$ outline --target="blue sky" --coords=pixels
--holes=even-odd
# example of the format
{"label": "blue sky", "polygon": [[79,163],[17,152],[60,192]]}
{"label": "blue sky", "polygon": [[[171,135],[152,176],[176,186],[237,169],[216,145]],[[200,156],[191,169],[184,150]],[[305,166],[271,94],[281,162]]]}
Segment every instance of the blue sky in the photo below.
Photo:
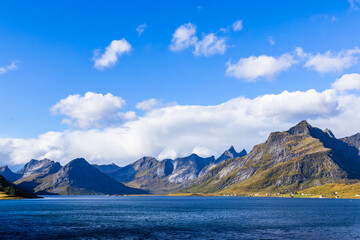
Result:
{"label": "blue sky", "polygon": [[[54,131],[63,134],[67,132],[104,131],[116,128],[126,128],[127,121],[134,121],[155,113],[135,107],[140,102],[154,98],[157,103],[157,111],[170,106],[215,106],[240,97],[251,99],[269,94],[279,95],[284,91],[292,92],[313,89],[318,93],[331,89],[331,84],[344,75],[360,72],[360,66],[357,60],[360,32],[360,18],[359,1],[330,1],[303,1],[154,1],[51,1],[3,1],[0,8],[0,68],[7,69],[0,76],[0,138],[8,140],[40,139],[39,135]],[[84,96],[88,92],[104,95],[110,93],[125,102],[112,107],[121,113],[132,112],[133,119],[121,118],[97,119],[80,127],[79,117],[59,106],[55,111],[52,106],[72,95]],[[341,135],[359,131],[360,129],[343,129],[330,117],[338,116],[339,108],[326,118],[318,119],[324,112],[297,112],[289,117],[286,113],[278,115],[274,123],[255,132],[250,131],[246,134],[261,134],[244,147],[251,151],[251,145],[265,136],[272,130],[281,130],[304,118],[312,120],[322,127],[327,122]],[[226,74],[228,64],[236,64],[240,59],[249,60],[251,56],[270,56],[277,68],[281,63],[276,61],[283,56],[287,57],[278,71],[267,69],[255,76]],[[102,69],[96,69],[93,59],[99,59],[113,41],[122,39],[131,45],[131,50],[117,57],[117,62]],[[189,23],[196,28],[196,41],[187,48],[172,52],[170,45],[177,29]],[[194,54],[196,48],[210,33],[222,42],[224,49],[208,54],[210,50],[206,48],[202,54]],[[325,55],[328,50],[330,60],[349,61],[336,63],[322,71],[313,70],[321,65],[322,59],[309,67],[304,66],[317,54]],[[138,154],[161,156],[167,148],[163,143]],[[22,150],[3,150],[4,162],[22,162],[11,155]],[[206,152],[218,154],[223,146],[213,151],[207,151],[218,142],[199,144],[199,148]],[[194,150],[185,147],[180,150],[170,149],[171,156],[183,155]],[[31,153],[28,158],[48,156],[49,152],[43,149]],[[140,24],[147,24],[141,35],[135,30]],[[232,24],[240,20],[243,27],[235,31]],[[239,141],[235,145],[241,149],[246,141]],[[102,157],[95,157],[93,153],[88,156],[100,162]],[[107,158],[106,162],[117,158],[117,154]],[[304,55],[300,55],[295,48],[302,48]],[[123,162],[138,156],[128,155]],[[176,130],[169,138],[177,138]],[[113,114],[115,110],[107,109],[106,113]],[[336,64],[340,64],[337,70],[331,70]],[[229,138],[225,145],[237,139]],[[12,63],[16,64],[16,68],[7,67]],[[61,159],[74,155],[61,155]],[[224,136],[216,137],[221,142]],[[71,120],[61,123],[64,118]],[[345,89],[353,91],[357,87]]]}

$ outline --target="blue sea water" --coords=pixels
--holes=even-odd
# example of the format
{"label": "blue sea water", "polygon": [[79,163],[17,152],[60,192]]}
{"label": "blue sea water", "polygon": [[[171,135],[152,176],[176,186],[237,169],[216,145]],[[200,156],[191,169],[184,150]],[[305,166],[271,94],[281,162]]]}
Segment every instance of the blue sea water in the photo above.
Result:
{"label": "blue sea water", "polygon": [[360,239],[360,200],[328,199],[255,198],[245,197],[170,197],[160,196],[126,197],[90,196],[51,196],[43,199],[25,200],[8,200],[0,201],[0,239],[7,239]]}

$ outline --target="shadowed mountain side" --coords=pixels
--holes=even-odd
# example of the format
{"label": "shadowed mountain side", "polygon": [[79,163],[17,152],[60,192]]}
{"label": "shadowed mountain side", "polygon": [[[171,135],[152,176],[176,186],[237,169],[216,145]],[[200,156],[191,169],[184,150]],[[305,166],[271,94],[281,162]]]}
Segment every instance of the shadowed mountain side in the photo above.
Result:
{"label": "shadowed mountain side", "polygon": [[13,198],[38,198],[36,195],[29,193],[15,186],[10,183],[1,175],[0,176],[0,199]]}
{"label": "shadowed mountain side", "polygon": [[92,166],[96,168],[102,172],[103,173],[107,174],[107,175],[111,174],[116,171],[122,168],[116,165],[117,164],[111,163],[113,164],[103,165],[92,164]]}
{"label": "shadowed mountain side", "polygon": [[311,127],[305,120],[287,131],[271,133],[266,142],[262,144],[255,146],[249,154],[243,157],[229,160],[215,167],[202,177],[193,181],[192,186],[179,190],[179,192],[200,192],[207,193],[224,191],[241,192],[266,191],[269,192],[289,192],[338,181],[339,179],[358,178],[360,172],[358,150],[335,138],[330,134],[319,129]]}
{"label": "shadowed mountain side", "polygon": [[349,145],[354,147],[358,149],[359,151],[360,149],[360,133],[357,133],[357,134],[347,137],[342,138],[338,139],[348,144]]}
{"label": "shadowed mountain side", "polygon": [[46,192],[64,195],[78,195],[111,194],[144,194],[148,193],[145,191],[128,187],[112,179],[108,176],[89,164],[85,159],[81,158],[73,160],[63,167],[58,172],[44,178],[41,184],[35,187],[34,192]]}
{"label": "shadowed mountain side", "polygon": [[10,182],[14,182],[22,177],[22,175],[15,173],[12,172],[8,167],[9,166],[3,166],[1,167],[0,168],[0,175],[2,175],[6,180]]}

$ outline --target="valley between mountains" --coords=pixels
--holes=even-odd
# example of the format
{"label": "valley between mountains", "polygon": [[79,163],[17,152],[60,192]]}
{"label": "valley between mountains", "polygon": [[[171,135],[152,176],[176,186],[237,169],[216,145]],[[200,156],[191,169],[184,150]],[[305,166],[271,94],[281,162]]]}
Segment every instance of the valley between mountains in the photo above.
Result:
{"label": "valley between mountains", "polygon": [[204,158],[195,154],[185,157],[173,159],[158,160],[152,157],[144,157],[122,168],[114,164],[108,165],[92,165],[82,158],[74,159],[64,166],[57,162],[47,159],[30,161],[19,171],[14,173],[6,166],[0,167],[0,197],[34,197],[38,195],[54,194],[59,195],[98,195],[102,194],[117,195],[163,194],[180,195],[225,195],[280,196],[288,195],[301,196],[316,196],[356,198],[360,191],[360,134],[338,139],[334,135],[329,129],[322,130],[312,126],[307,121],[302,121],[287,131],[271,133],[266,141],[256,146],[248,153],[244,150],[237,152],[232,146],[217,158],[213,156]]}

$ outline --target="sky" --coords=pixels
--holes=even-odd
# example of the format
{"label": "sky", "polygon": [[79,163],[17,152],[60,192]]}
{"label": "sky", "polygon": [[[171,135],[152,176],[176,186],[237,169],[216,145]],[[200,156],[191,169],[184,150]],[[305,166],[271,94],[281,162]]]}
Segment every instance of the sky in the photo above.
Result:
{"label": "sky", "polygon": [[288,1],[206,1],[4,1],[0,3],[0,165],[18,166],[32,159],[49,158],[64,164],[76,157],[83,157],[92,163],[104,164],[113,163],[123,166],[143,156],[153,156],[159,159],[182,157],[194,153],[204,156],[219,155],[232,145],[239,151],[244,148],[249,152],[254,145],[264,142],[271,131],[284,131],[304,119],[314,126],[331,129],[338,138],[360,132],[360,47],[360,0]]}

